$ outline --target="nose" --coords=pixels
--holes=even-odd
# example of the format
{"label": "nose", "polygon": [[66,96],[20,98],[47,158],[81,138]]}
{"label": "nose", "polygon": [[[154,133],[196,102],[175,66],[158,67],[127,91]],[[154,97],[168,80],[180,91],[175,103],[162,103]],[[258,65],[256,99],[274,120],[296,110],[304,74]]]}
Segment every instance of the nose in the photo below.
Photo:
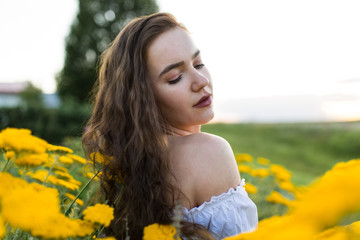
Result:
{"label": "nose", "polygon": [[193,74],[192,75],[192,79],[193,79],[191,87],[192,91],[196,92],[199,91],[208,85],[209,85],[210,81],[209,77],[207,77],[198,71],[195,70]]}

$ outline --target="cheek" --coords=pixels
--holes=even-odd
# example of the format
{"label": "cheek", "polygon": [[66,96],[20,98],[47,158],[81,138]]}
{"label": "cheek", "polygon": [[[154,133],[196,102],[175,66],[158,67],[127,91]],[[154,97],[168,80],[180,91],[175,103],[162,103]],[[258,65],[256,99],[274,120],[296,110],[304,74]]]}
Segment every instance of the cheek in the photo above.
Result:
{"label": "cheek", "polygon": [[178,92],[172,93],[174,94],[169,93],[165,95],[159,96],[159,104],[162,109],[168,111],[174,111],[180,108],[184,105],[184,96],[180,95]]}
{"label": "cheek", "polygon": [[157,101],[159,108],[163,115],[164,115],[168,118],[179,117],[177,116],[182,114],[186,111],[187,101],[187,97],[182,93],[178,91],[168,91],[168,92],[160,94],[157,95]]}

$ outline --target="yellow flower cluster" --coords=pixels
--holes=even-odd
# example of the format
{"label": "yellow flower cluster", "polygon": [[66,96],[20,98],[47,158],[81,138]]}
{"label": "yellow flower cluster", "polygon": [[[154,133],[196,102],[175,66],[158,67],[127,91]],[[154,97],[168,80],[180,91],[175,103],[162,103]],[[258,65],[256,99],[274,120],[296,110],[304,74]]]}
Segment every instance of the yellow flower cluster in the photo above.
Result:
{"label": "yellow flower cluster", "polygon": [[48,162],[49,160],[49,155],[46,153],[38,153],[34,154],[27,154],[17,157],[15,161],[15,164],[19,166],[39,166],[44,164]]}
{"label": "yellow flower cluster", "polygon": [[[292,194],[296,193],[296,189],[295,185],[291,181],[291,173],[287,169],[280,165],[276,164],[271,164],[270,160],[266,158],[261,157],[257,158],[257,162],[253,161],[254,159],[251,155],[244,153],[236,154],[235,157],[238,164],[238,169],[241,174],[243,173],[247,174],[252,177],[257,178],[266,178],[269,176],[275,177],[277,187],[288,192]],[[282,204],[289,206],[289,202],[292,200],[289,200],[280,195],[276,195],[272,194],[266,198],[268,202]],[[246,182],[245,189],[249,194],[254,194],[258,192],[258,188]],[[286,201],[283,200],[286,199]]]}
{"label": "yellow flower cluster", "polygon": [[280,165],[276,164],[272,164],[270,167],[270,170],[274,175],[279,182],[288,181],[290,181],[291,177],[291,173],[284,167]]}
{"label": "yellow flower cluster", "polygon": [[[31,135],[31,131],[26,129],[7,128],[0,132],[0,150],[5,153],[0,157],[0,165],[2,169],[2,173],[0,173],[0,239],[10,234],[9,239],[17,238],[16,233],[20,230],[26,234],[45,239],[61,239],[77,237],[87,237],[101,224],[108,226],[113,218],[113,209],[106,205],[98,204],[83,210],[84,220],[76,219],[80,214],[74,214],[73,210],[70,215],[76,218],[68,218],[65,214],[61,213],[62,209],[66,207],[65,203],[72,200],[82,207],[85,203],[77,197],[84,191],[84,188],[75,196],[65,190],[75,191],[81,187],[82,183],[74,178],[69,172],[70,166],[74,169],[79,168],[76,164],[83,164],[85,169],[87,161],[83,158],[74,154],[70,148],[52,145],[41,139]],[[68,213],[73,203],[72,201],[64,212]],[[7,162],[1,162],[2,159]]]}
{"label": "yellow flower cluster", "polygon": [[262,165],[269,165],[270,163],[269,159],[261,157],[260,156],[257,160],[258,163]]}
{"label": "yellow flower cluster", "polygon": [[4,222],[1,215],[0,216],[0,239],[4,237],[6,233],[6,229],[4,223]]}
{"label": "yellow flower cluster", "polygon": [[155,223],[144,228],[144,231],[143,240],[174,240],[174,237],[176,233],[176,229],[174,226],[170,225],[162,225]]}
{"label": "yellow flower cluster", "polygon": [[76,199],[75,202],[81,206],[85,205],[84,204],[84,203],[81,199],[77,198],[77,200],[76,198],[73,194],[69,193],[65,193],[65,196],[69,198],[71,200],[72,200]]}
{"label": "yellow flower cluster", "polygon": [[59,199],[59,195],[57,190],[53,188],[48,188],[42,185],[35,183],[29,183],[24,180],[14,177],[8,173],[0,173],[0,201],[2,218],[13,228],[18,228],[30,232],[33,236],[37,236],[47,238],[65,238],[73,236],[85,236],[90,234],[93,232],[93,228],[89,223],[79,220],[72,220],[60,213]]}
{"label": "yellow flower cluster", "polygon": [[[255,194],[254,197],[255,201],[263,202],[261,194],[270,190],[269,186],[273,188],[271,194],[264,198],[268,202],[272,204],[281,204],[289,207],[291,206],[291,202],[297,192],[297,188],[291,181],[291,173],[284,167],[280,165],[276,164],[271,164],[270,160],[266,158],[260,157],[255,161],[253,161],[254,159],[251,155],[244,153],[236,155],[236,159],[238,164],[238,169],[241,174],[249,175],[244,177],[247,179],[250,178],[250,181],[254,181],[253,178],[267,178],[263,181],[259,180],[258,182],[267,182],[266,184],[262,184],[259,189],[259,187],[252,185],[247,182],[245,186],[245,190],[250,194]],[[261,196],[261,199],[258,198],[257,194]],[[284,192],[288,197],[283,196]],[[264,189],[262,189],[262,185],[265,185]],[[268,179],[269,175],[272,179]],[[280,189],[282,193],[278,192]],[[261,193],[257,192],[261,191]]]}
{"label": "yellow flower cluster", "polygon": [[256,186],[250,183],[246,183],[245,185],[245,189],[247,193],[252,194],[256,193],[258,189],[257,188]]}
{"label": "yellow flower cluster", "polygon": [[30,130],[26,129],[6,128],[0,132],[0,148],[10,149],[16,152],[20,152],[21,151],[26,152],[41,153],[45,153],[49,144],[46,141],[32,135]]}
{"label": "yellow flower cluster", "polygon": [[[360,210],[360,191],[356,191],[360,188],[360,159],[355,159],[345,163],[338,163],[320,179],[301,192],[297,192],[295,201],[291,202],[291,207],[289,212],[281,217],[275,216],[261,221],[257,230],[251,233],[247,233],[225,239],[230,240],[245,240],[266,239],[270,240],[305,239],[342,239],[346,240],[355,239],[360,239],[360,229],[359,231],[360,222],[356,222],[343,228],[335,225],[346,215]],[[282,178],[288,179],[288,175],[282,175]]]}
{"label": "yellow flower cluster", "polygon": [[253,159],[254,158],[250,155],[245,153],[238,153],[240,154],[236,154],[235,158],[238,163],[247,162],[251,162]]}
{"label": "yellow flower cluster", "polygon": [[262,168],[258,169],[253,169],[248,173],[251,175],[255,177],[266,177],[270,174],[268,169]]}
{"label": "yellow flower cluster", "polygon": [[292,205],[292,201],[291,200],[286,198],[278,192],[276,191],[272,191],[269,196],[266,197],[266,199],[268,202],[275,203],[283,204],[289,207]]}
{"label": "yellow flower cluster", "polygon": [[[0,239],[16,239],[14,232],[21,231],[26,234],[44,239],[58,239],[84,237],[88,238],[100,225],[109,226],[114,217],[112,208],[106,205],[98,204],[94,206],[87,206],[89,200],[86,196],[91,194],[83,189],[76,192],[83,184],[70,174],[80,169],[79,164],[83,165],[81,170],[86,169],[87,160],[74,154],[70,148],[52,145],[41,139],[31,135],[31,130],[8,128],[0,132],[0,149],[4,154],[0,154],[0,165],[2,169],[0,176]],[[276,164],[271,164],[267,158],[259,158],[255,161],[251,155],[243,153],[236,155],[239,171],[253,182],[258,181],[256,186],[247,182],[244,189],[255,198],[262,190],[260,183],[266,183],[267,190],[266,194],[262,195],[263,202],[269,206],[280,207],[272,203],[285,205],[288,212],[281,216],[273,216],[260,221],[258,229],[251,233],[246,233],[231,237],[226,239],[257,240],[261,239],[274,240],[296,239],[323,240],[327,239],[340,240],[351,240],[360,239],[360,221],[344,226],[337,226],[340,220],[347,214],[360,210],[360,178],[360,159],[355,159],[348,162],[338,163],[320,179],[308,187],[298,188],[291,181],[291,173],[283,166]],[[162,225],[155,223],[144,228],[144,240],[162,239],[168,240],[176,238],[176,228],[171,225]],[[98,153],[93,153],[91,158],[101,164],[106,164],[112,158]],[[95,239],[116,240],[113,237]],[[87,169],[85,174],[93,176]],[[75,201],[78,205],[72,207]],[[67,217],[68,212],[72,218]]]}
{"label": "yellow flower cluster", "polygon": [[73,153],[73,150],[69,148],[62,146],[58,146],[50,144],[49,143],[47,147],[48,151],[55,152],[60,152],[71,153],[69,154]]}
{"label": "yellow flower cluster", "polygon": [[93,223],[98,223],[107,227],[108,226],[109,226],[114,217],[113,213],[114,211],[115,210],[107,205],[99,204],[94,205],[96,206],[89,207],[83,211],[84,219],[89,221]]}

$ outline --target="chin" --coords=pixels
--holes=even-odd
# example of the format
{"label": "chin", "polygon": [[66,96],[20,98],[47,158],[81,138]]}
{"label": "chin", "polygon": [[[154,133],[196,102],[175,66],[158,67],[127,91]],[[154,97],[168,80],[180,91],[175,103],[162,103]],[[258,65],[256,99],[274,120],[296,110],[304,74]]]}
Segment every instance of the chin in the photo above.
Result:
{"label": "chin", "polygon": [[212,111],[210,112],[205,115],[203,120],[200,124],[200,125],[209,123],[214,117],[214,112]]}

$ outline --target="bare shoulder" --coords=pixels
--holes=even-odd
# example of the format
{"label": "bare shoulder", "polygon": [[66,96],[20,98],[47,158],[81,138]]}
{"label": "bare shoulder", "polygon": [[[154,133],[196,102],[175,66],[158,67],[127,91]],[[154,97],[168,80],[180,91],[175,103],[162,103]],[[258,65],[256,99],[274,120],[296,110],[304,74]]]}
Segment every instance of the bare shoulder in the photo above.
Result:
{"label": "bare shoulder", "polygon": [[180,180],[193,201],[193,205],[198,205],[205,201],[209,201],[212,196],[215,196],[227,191],[230,188],[236,187],[240,182],[240,177],[231,147],[225,139],[215,135],[204,133],[198,133],[178,138],[175,141],[175,147],[172,148],[171,155],[173,156],[174,166],[178,172]]}
{"label": "bare shoulder", "polygon": [[218,161],[222,159],[225,160],[229,157],[232,158],[233,156],[232,150],[229,144],[226,140],[221,137],[214,135],[206,133],[198,133],[187,136],[183,139],[184,141],[184,149],[186,153],[191,154],[194,158],[194,156],[198,156],[202,159],[207,159],[207,161],[214,160]]}

